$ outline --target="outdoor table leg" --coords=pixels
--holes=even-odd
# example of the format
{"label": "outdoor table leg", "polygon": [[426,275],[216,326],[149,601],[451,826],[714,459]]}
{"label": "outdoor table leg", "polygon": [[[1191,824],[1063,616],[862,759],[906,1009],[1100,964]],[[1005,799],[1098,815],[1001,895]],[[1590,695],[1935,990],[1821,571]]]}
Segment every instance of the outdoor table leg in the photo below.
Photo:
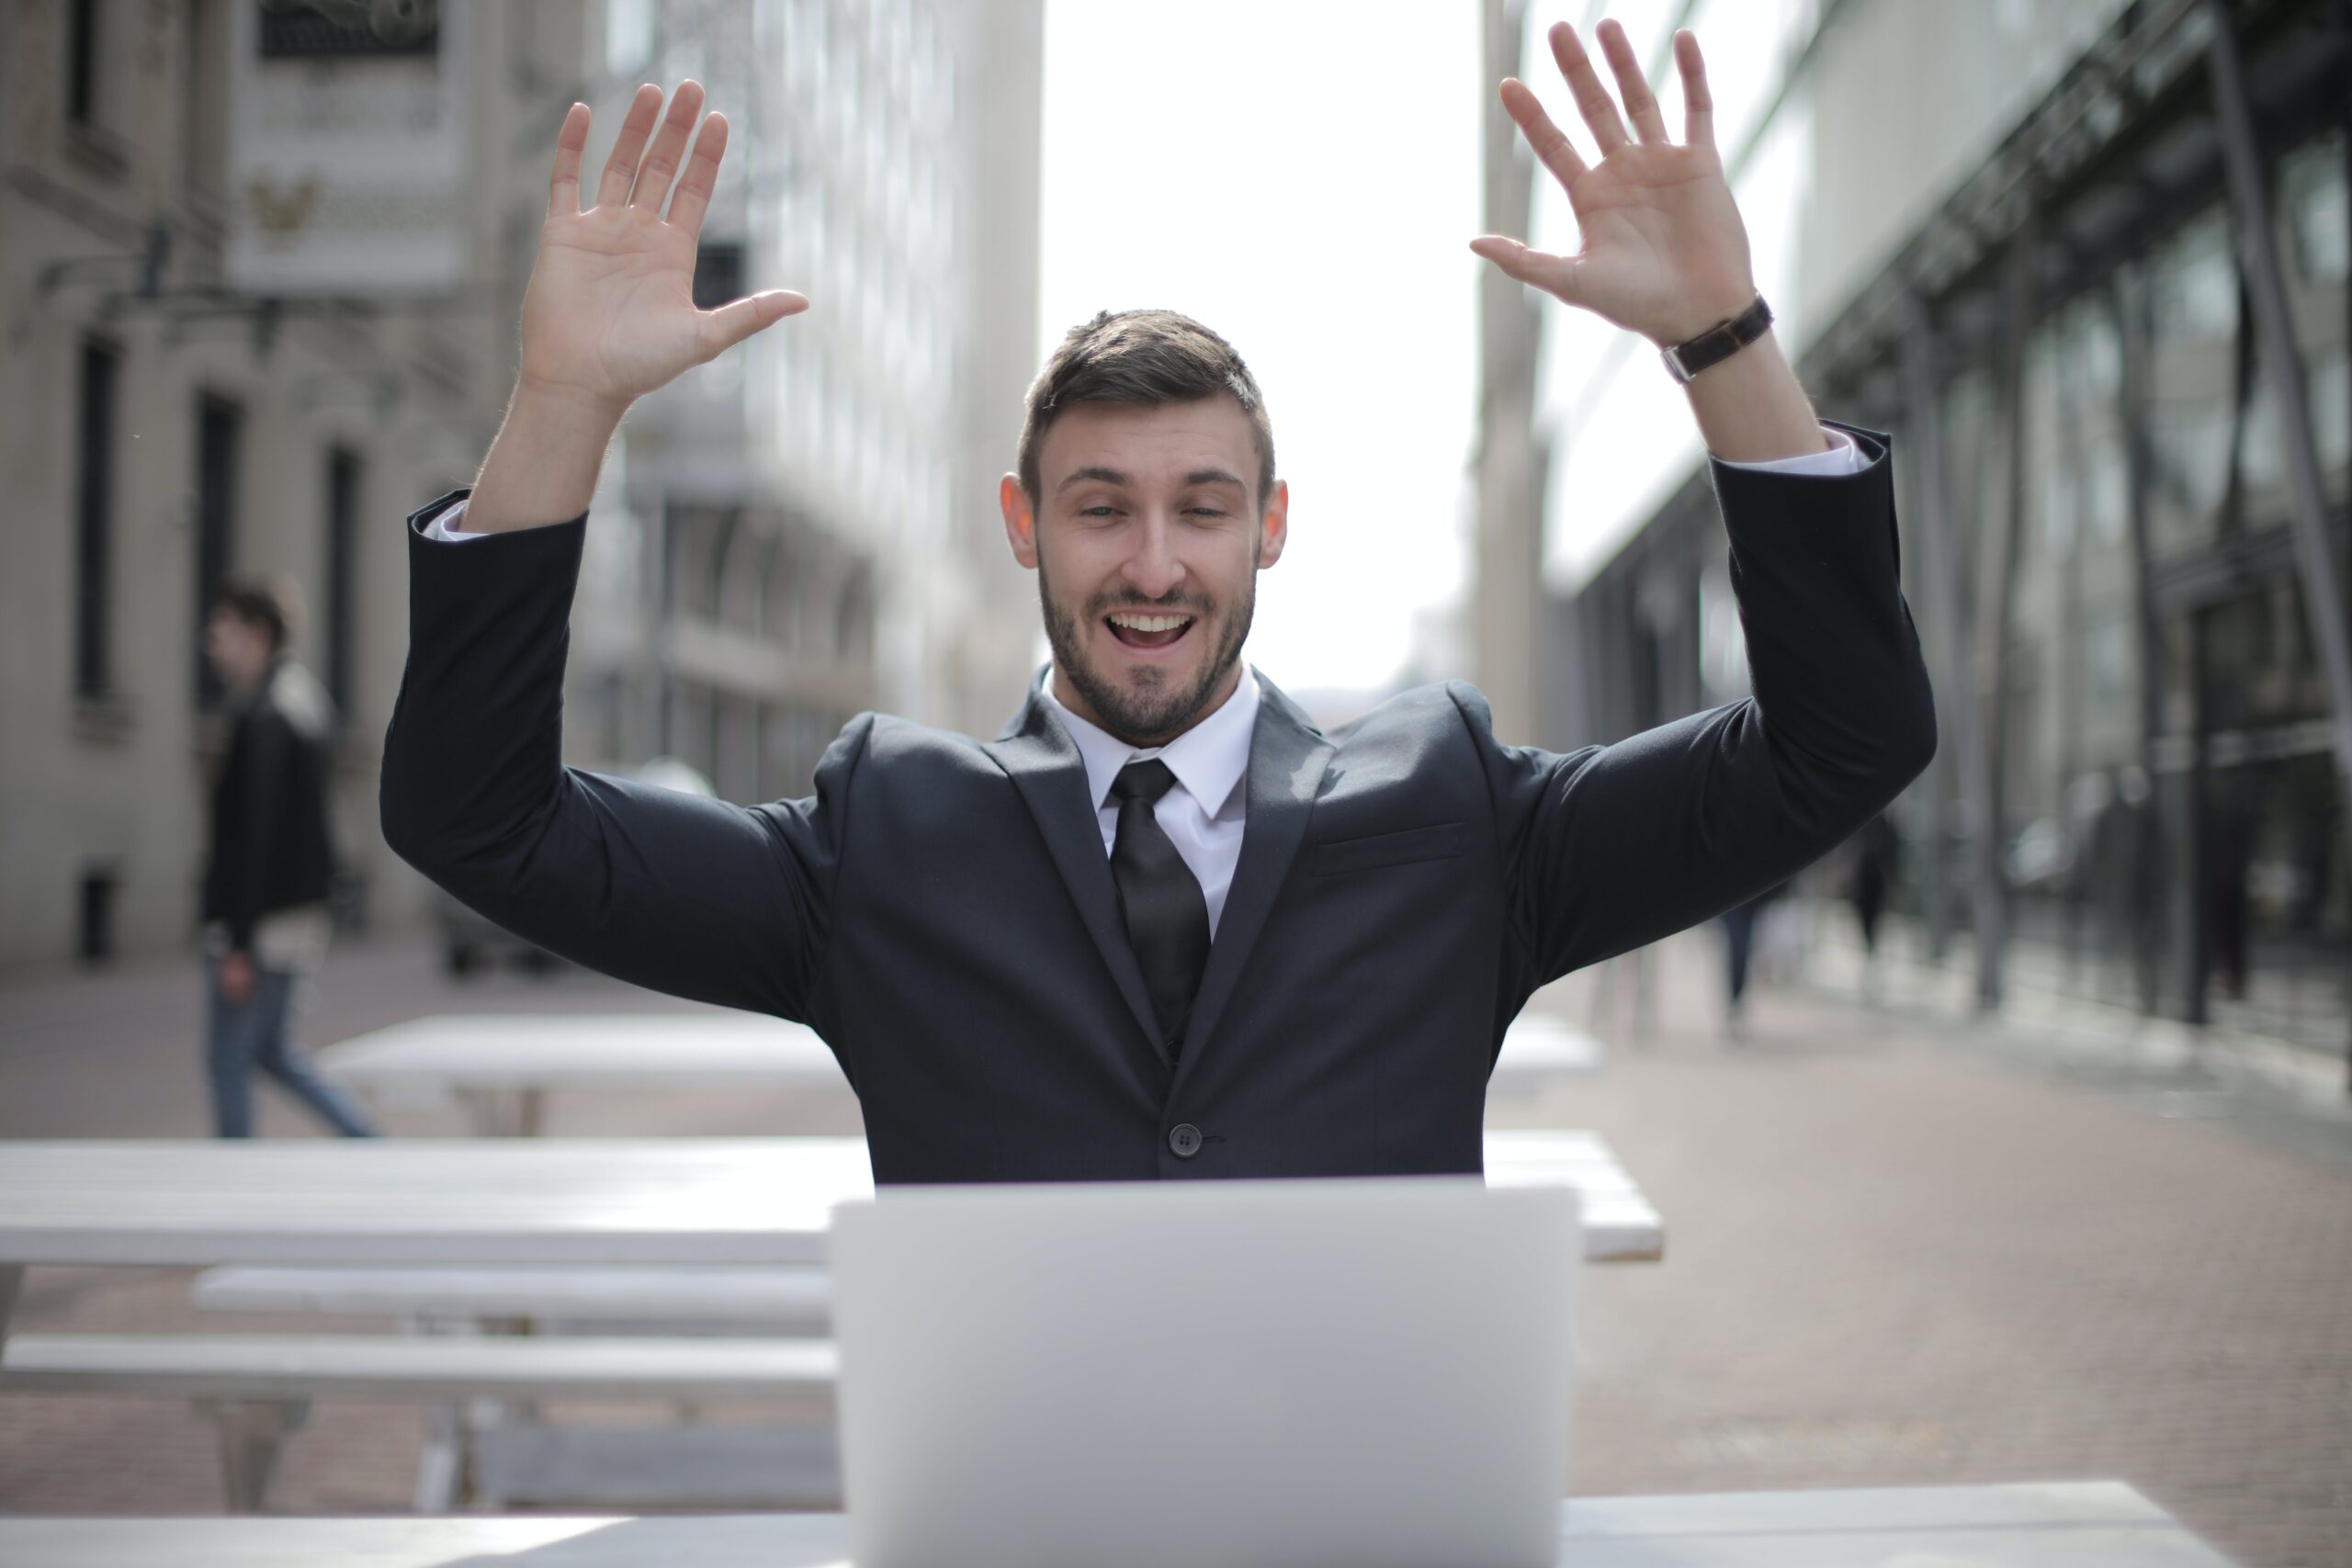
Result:
{"label": "outdoor table leg", "polygon": [[207,1399],[195,1401],[199,1413],[214,1425],[220,1449],[228,1508],[233,1514],[261,1513],[288,1435],[307,1422],[308,1400]]}
{"label": "outdoor table leg", "polygon": [[0,1263],[0,1350],[5,1350],[10,1320],[20,1294],[25,1268],[22,1264]]}
{"label": "outdoor table leg", "polygon": [[519,1111],[514,1105],[510,1091],[494,1087],[458,1090],[467,1111],[473,1135],[487,1138],[502,1138],[514,1135]]}

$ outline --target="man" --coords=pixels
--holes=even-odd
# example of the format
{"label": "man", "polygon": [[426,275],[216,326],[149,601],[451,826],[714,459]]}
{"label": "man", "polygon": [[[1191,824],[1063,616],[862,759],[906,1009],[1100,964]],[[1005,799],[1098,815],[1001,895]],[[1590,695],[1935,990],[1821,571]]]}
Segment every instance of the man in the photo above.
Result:
{"label": "man", "polygon": [[291,589],[261,579],[230,578],[214,590],[205,631],[205,654],[231,694],[232,728],[210,803],[210,849],[202,897],[209,958],[207,1063],[218,1135],[233,1138],[251,1136],[250,1079],[254,1066],[278,1080],[343,1135],[366,1136],[373,1131],[353,1103],[315,1076],[290,1037],[298,990],[322,964],[331,925],[328,900],[334,863],[327,809],[333,711],[324,691],[286,651],[296,613]]}
{"label": "man", "polygon": [[568,614],[600,457],[630,400],[807,304],[772,291],[701,313],[691,305],[692,256],[728,130],[684,83],[656,133],[660,89],[640,88],[586,212],[577,188],[588,115],[575,105],[559,134],[549,212],[524,304],[519,384],[477,484],[413,515],[411,658],[384,755],[383,826],[394,848],[458,896],[557,953],[656,989],[806,1021],[830,1043],[861,1099],[876,1179],[888,1181],[1222,1177],[1477,1171],[1485,1086],[1505,1029],[1533,989],[1571,969],[1709,919],[1826,852],[1921,769],[1934,748],[1930,692],[1898,585],[1887,451],[1878,437],[1823,430],[1758,311],[1744,232],[1712,143],[1705,78],[1694,39],[1676,40],[1689,112],[1685,142],[1673,143],[1618,26],[1600,31],[1625,101],[1621,116],[1570,28],[1551,41],[1601,152],[1589,166],[1517,81],[1503,100],[1575,204],[1585,248],[1569,259],[1489,236],[1473,246],[1509,272],[1677,350],[1728,523],[1757,697],[1607,747],[1560,756],[1499,743],[1478,693],[1461,682],[1408,693],[1328,736],[1240,659],[1258,572],[1280,558],[1289,512],[1262,399],[1238,355],[1205,327],[1160,311],[1100,317],[1072,332],[1032,389],[1016,471],[1000,485],[1010,547],[1038,577],[1053,662],[993,744],[861,715],[826,754],[811,798],[748,808],[651,791],[560,766],[560,696]]}

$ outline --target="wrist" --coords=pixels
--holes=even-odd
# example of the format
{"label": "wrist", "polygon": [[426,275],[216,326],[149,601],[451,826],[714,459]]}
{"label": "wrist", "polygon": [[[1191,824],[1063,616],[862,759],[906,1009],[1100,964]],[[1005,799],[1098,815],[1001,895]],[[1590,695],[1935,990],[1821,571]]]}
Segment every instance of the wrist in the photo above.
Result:
{"label": "wrist", "polygon": [[576,517],[589,508],[607,448],[617,431],[627,405],[526,380],[519,379],[497,435],[482,465],[467,508],[465,526],[468,533],[495,533],[560,524]]}
{"label": "wrist", "polygon": [[1735,463],[1770,461],[1826,449],[1827,438],[1806,394],[1781,351],[1775,333],[1769,331],[1683,387],[1710,455]]}
{"label": "wrist", "polygon": [[1673,348],[1737,318],[1758,297],[1759,289],[1752,282],[1712,288],[1693,293],[1679,304],[1669,319],[1646,334],[1660,350]]}
{"label": "wrist", "polygon": [[602,397],[565,384],[535,378],[526,370],[519,375],[509,400],[507,417],[511,422],[519,409],[537,423],[549,429],[573,427],[590,437],[601,430],[606,439],[616,430],[633,400]]}

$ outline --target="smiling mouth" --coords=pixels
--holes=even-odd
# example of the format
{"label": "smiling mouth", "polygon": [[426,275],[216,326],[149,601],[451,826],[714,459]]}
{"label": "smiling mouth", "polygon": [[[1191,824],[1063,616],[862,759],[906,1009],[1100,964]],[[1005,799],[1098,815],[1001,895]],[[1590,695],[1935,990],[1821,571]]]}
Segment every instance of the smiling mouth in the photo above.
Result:
{"label": "smiling mouth", "polygon": [[1116,640],[1125,647],[1141,650],[1157,650],[1171,647],[1184,637],[1195,623],[1195,617],[1186,615],[1121,611],[1105,616],[1103,623]]}

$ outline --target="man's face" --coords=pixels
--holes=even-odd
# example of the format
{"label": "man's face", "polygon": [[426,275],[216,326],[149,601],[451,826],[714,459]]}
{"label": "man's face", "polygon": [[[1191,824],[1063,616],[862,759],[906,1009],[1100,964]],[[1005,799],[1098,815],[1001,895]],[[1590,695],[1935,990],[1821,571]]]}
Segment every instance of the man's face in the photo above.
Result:
{"label": "man's face", "polygon": [[1056,696],[1080,716],[1134,744],[1164,744],[1231,694],[1254,604],[1255,572],[1278,559],[1286,536],[1287,487],[1277,482],[1271,496],[1256,496],[1260,461],[1250,419],[1236,400],[1221,396],[1157,408],[1079,403],[1054,420],[1039,446],[1039,493],[1033,505],[1012,475],[1000,485],[1008,535],[1017,559],[1040,572],[1040,598],[1055,666]]}
{"label": "man's face", "polygon": [[215,607],[208,616],[204,637],[205,653],[220,679],[233,689],[243,690],[258,683],[261,674],[266,670],[273,650],[267,627],[245,621],[226,607]]}

